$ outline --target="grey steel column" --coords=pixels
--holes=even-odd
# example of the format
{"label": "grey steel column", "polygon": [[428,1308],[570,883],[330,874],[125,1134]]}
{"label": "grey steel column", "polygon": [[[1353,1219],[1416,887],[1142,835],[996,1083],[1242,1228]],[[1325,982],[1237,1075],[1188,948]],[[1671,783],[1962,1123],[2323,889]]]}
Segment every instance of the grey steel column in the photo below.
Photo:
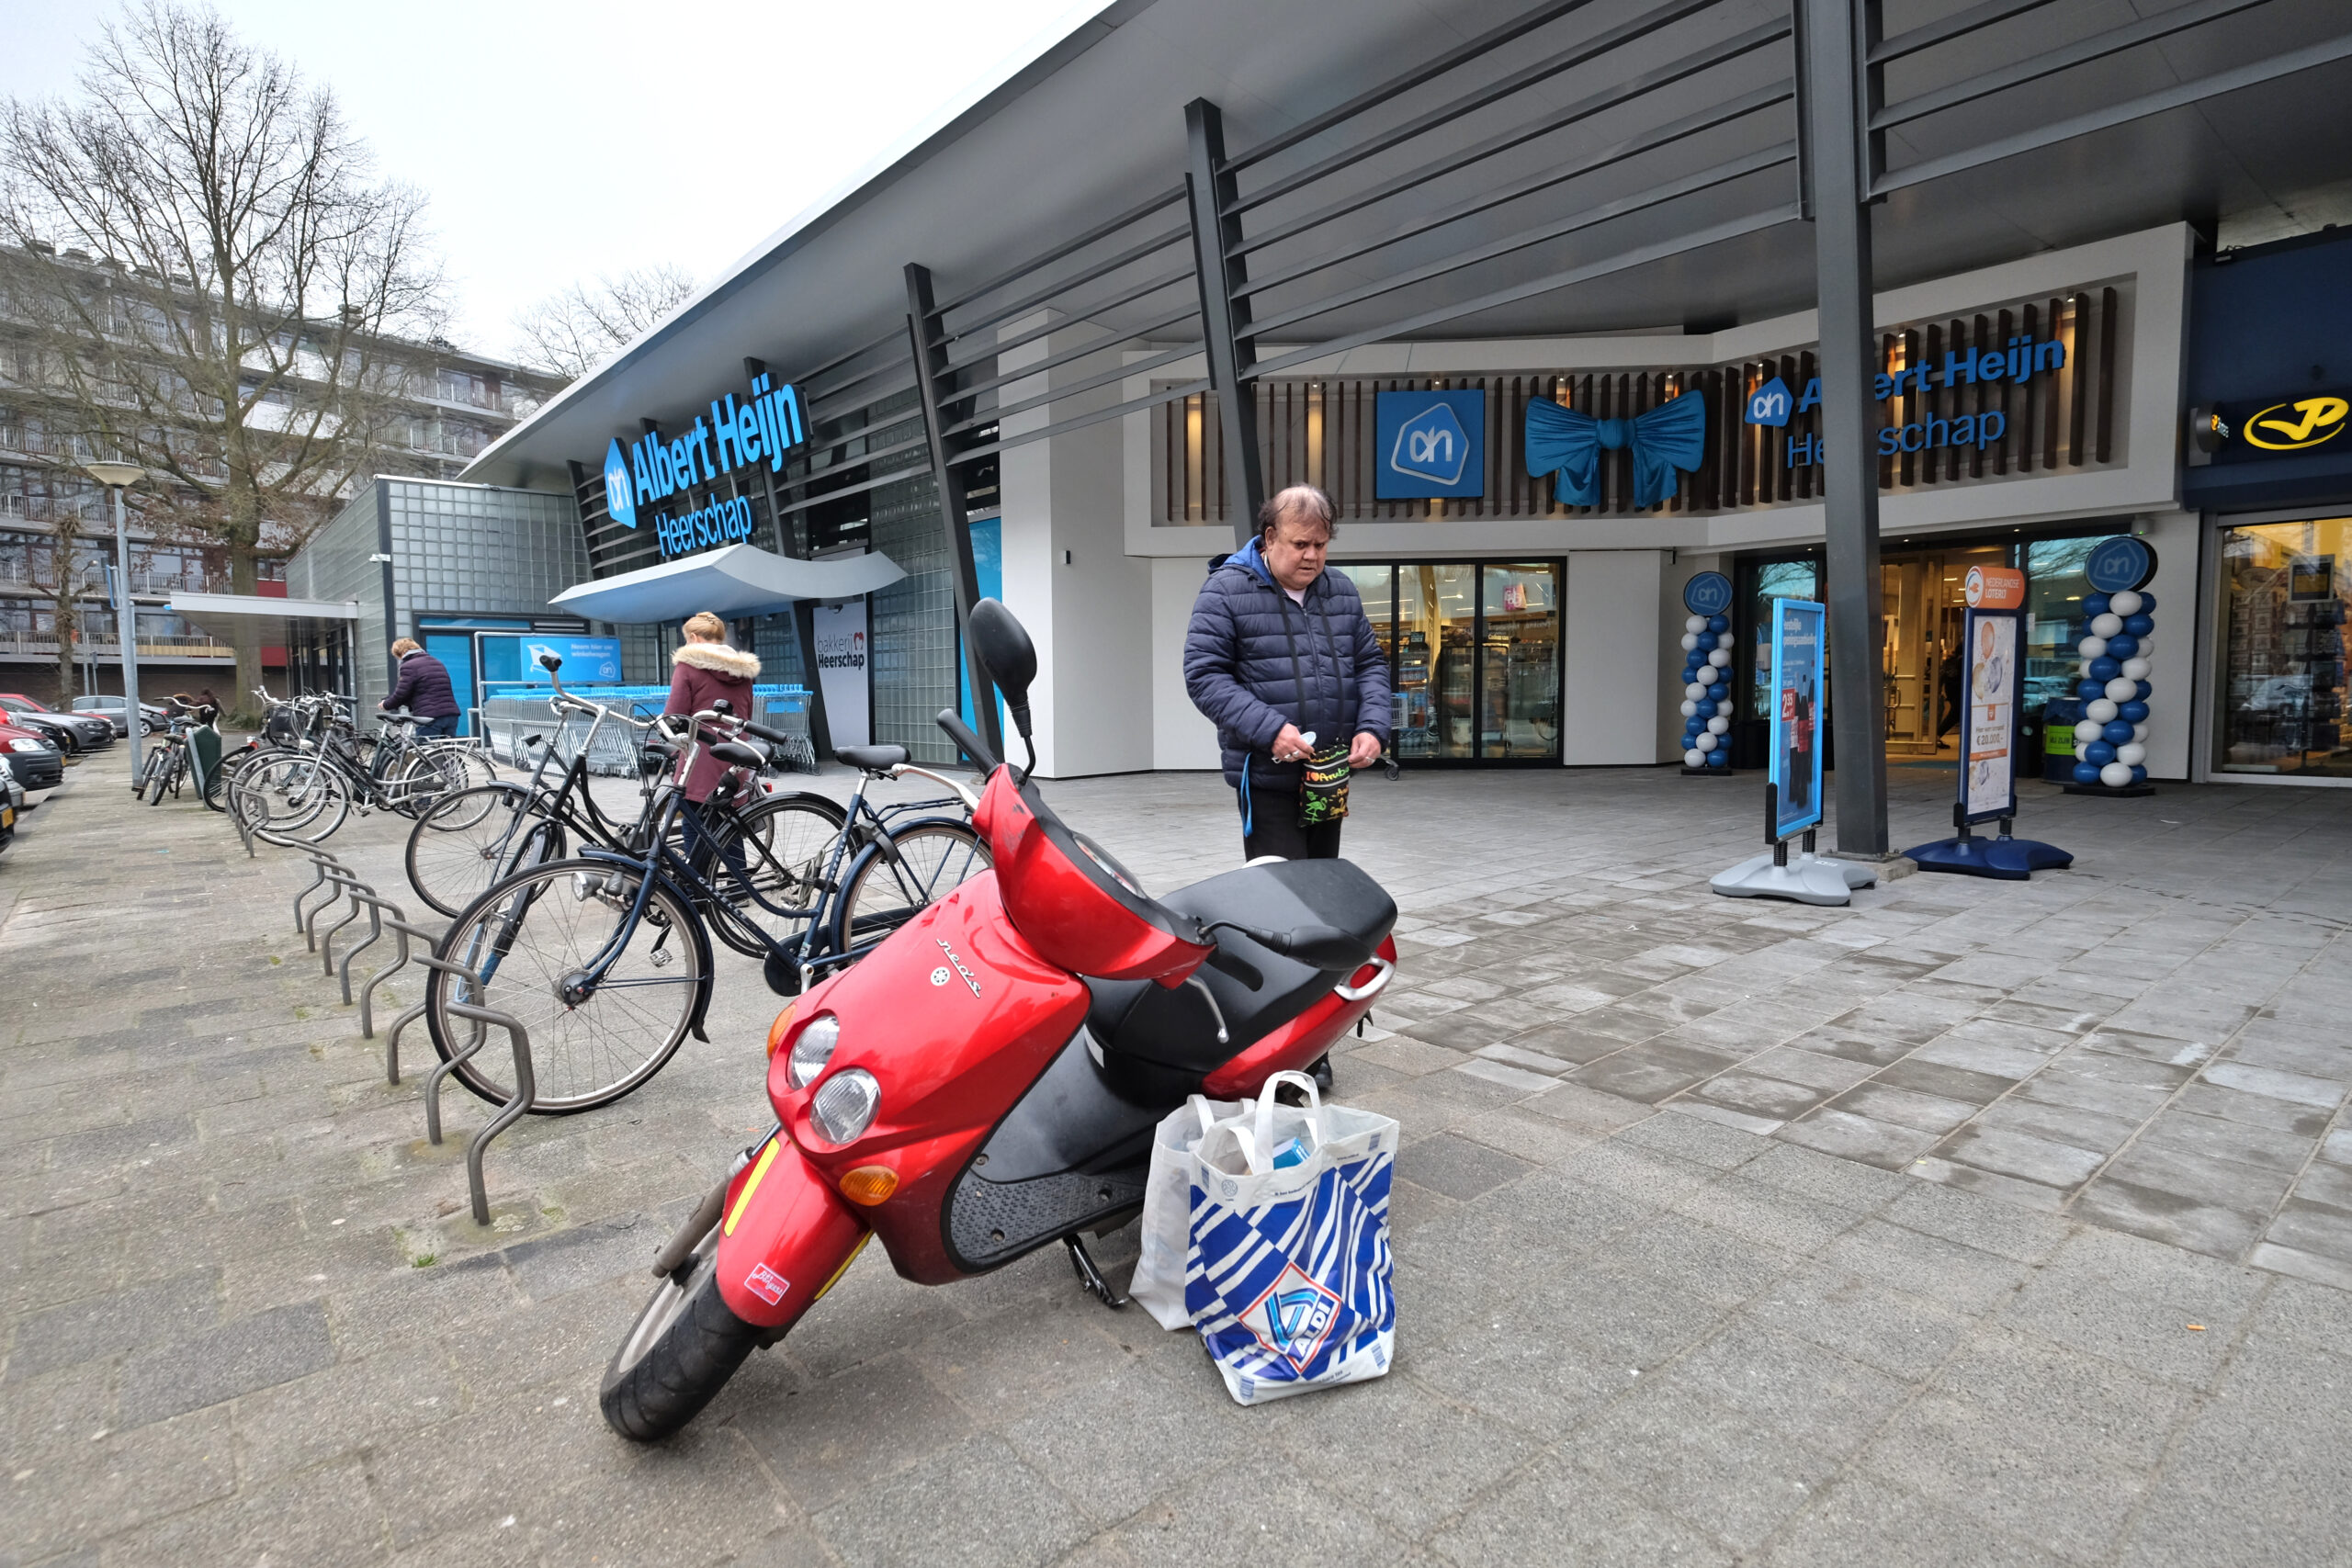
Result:
{"label": "grey steel column", "polygon": [[1227,168],[1220,109],[1207,99],[1195,99],[1185,107],[1188,142],[1187,191],[1205,345],[1212,386],[1217,396],[1227,495],[1237,546],[1246,544],[1256,532],[1256,513],[1265,496],[1254,402],[1254,383],[1246,378],[1256,362],[1249,306],[1236,292],[1247,277],[1241,261],[1233,254],[1241,239],[1239,221],[1223,211],[1238,197],[1237,183]]}
{"label": "grey steel column", "polygon": [[120,648],[128,735],[130,750],[130,779],[136,788],[141,774],[141,710],[140,701],[136,641],[135,605],[131,592],[123,485],[110,485],[112,494],[119,604],[118,607],[118,636]]}
{"label": "grey steel column", "polygon": [[1871,0],[1798,0],[1805,183],[1816,240],[1825,492],[1826,573],[1838,853],[1874,858],[1888,853],[1882,651],[1878,461],[1873,380],[1876,356],[1868,181],[1871,147],[1865,131],[1869,86],[1866,55],[1878,8]]}
{"label": "grey steel column", "polygon": [[950,466],[944,405],[954,400],[953,372],[949,371],[931,274],[921,264],[908,264],[905,269],[909,304],[908,319],[917,389],[928,441],[943,527],[945,531],[955,579],[957,626],[977,728],[981,737],[1001,759],[1004,754],[997,704],[992,698],[992,685],[967,631],[968,617],[978,598],[976,568],[962,484]]}

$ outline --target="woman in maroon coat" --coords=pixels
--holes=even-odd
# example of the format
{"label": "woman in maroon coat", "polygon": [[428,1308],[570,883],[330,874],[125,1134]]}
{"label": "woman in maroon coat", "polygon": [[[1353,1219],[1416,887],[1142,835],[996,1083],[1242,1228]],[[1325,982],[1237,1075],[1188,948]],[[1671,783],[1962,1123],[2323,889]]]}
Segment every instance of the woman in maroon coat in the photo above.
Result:
{"label": "woman in maroon coat", "polygon": [[[726,647],[726,624],[716,615],[703,611],[684,623],[685,643],[673,653],[673,675],[664,716],[687,716],[712,708],[716,699],[725,699],[738,718],[753,718],[753,684],[761,667],[757,657]],[[696,759],[684,782],[687,799],[698,804],[707,799],[729,771],[729,765],[706,751]],[[693,818],[686,818],[688,857],[695,860],[700,836]],[[728,856],[731,863],[739,861],[741,849],[732,849]]]}

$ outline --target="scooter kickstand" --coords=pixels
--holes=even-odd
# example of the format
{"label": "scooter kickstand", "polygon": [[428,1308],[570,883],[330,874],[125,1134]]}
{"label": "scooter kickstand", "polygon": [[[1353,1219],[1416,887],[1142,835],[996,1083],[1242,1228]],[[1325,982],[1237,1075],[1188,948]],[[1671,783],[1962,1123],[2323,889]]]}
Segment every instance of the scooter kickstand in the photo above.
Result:
{"label": "scooter kickstand", "polygon": [[1110,1286],[1081,1240],[1074,1232],[1063,1237],[1075,1271],[1084,1288],[1111,1310],[1124,1309],[1129,1299],[1120,1295]]}

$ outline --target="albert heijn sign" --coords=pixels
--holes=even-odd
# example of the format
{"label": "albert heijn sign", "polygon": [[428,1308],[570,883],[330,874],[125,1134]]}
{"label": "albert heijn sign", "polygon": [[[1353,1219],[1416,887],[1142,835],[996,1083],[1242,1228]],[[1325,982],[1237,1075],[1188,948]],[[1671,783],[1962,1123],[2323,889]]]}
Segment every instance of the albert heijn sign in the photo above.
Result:
{"label": "albert heijn sign", "polygon": [[714,499],[704,506],[684,511],[662,510],[662,504],[697,485],[765,460],[772,471],[781,472],[789,455],[808,439],[802,398],[792,384],[775,385],[764,373],[752,381],[749,400],[740,404],[732,392],[710,402],[708,423],[698,415],[686,432],[666,438],[657,426],[625,448],[617,436],[610,443],[603,470],[607,513],[629,529],[650,518],[664,559],[708,547],[748,539],[752,530],[751,504],[741,497]]}
{"label": "albert heijn sign", "polygon": [[[2024,387],[2039,376],[2064,370],[2068,360],[2065,344],[2023,333],[2000,347],[1960,348],[1944,355],[1940,367],[1925,360],[1898,371],[1877,373],[1872,392],[1882,405],[1900,396],[1924,396],[1939,388],[1996,388],[2006,383]],[[1990,409],[1944,417],[1930,412],[1918,420],[1878,428],[1876,455],[1888,457],[1951,446],[1987,449],[2007,434],[2009,418],[2002,409]],[[1785,427],[1793,417],[1819,409],[1823,401],[1819,377],[1810,378],[1802,395],[1792,399],[1786,383],[1776,375],[1758,387],[1747,398],[1744,418],[1749,425]],[[1791,468],[1822,463],[1824,446],[1819,436],[1805,434],[1788,441],[1785,462]]]}

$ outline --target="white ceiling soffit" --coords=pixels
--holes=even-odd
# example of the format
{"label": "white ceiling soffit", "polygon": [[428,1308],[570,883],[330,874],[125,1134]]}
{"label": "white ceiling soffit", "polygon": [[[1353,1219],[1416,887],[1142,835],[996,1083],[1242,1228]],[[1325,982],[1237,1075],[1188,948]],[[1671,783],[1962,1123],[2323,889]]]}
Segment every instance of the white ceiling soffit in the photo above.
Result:
{"label": "white ceiling soffit", "polygon": [[773,613],[798,601],[854,598],[888,586],[906,576],[902,569],[880,552],[813,560],[790,559],[743,543],[571,587],[552,598],[552,606],[590,618],[625,626],[675,622],[705,610],[726,617]]}
{"label": "white ceiling soffit", "polygon": [[[1228,149],[1242,153],[1529,3],[1447,7],[1408,0],[1116,0],[989,89],[949,107],[934,129],[861,183],[797,220],[674,316],[484,452],[467,479],[563,488],[567,461],[596,465],[608,441],[649,418],[682,426],[738,383],[746,355],[788,378],[905,325],[904,263],[931,266],[944,299],[1011,268],[1184,177],[1184,103],[1202,96],[1222,107]],[[2352,61],[2341,61],[1896,192],[1874,209],[1877,285],[1893,288],[2169,222],[2256,211],[2352,175],[2352,140],[2323,133],[2352,94]],[[1792,222],[1464,317],[1413,335],[1466,340],[1601,333],[1666,323],[1709,329],[1810,308],[1815,288],[1810,227]],[[1924,161],[2340,34],[2346,0],[2269,0],[2219,25],[2118,54],[1900,126],[1888,135],[1894,164]],[[1473,217],[1252,298],[1261,320],[1380,277],[1462,254],[1529,225],[1611,202],[1787,141],[1794,128],[1785,104]],[[1461,174],[1417,185],[1250,258],[1265,270],[1427,220],[1478,195],[1662,127],[1708,100],[1767,89],[1791,69],[1786,42],[1511,150]],[[1782,165],[1625,219],[1607,231],[1540,244],[1316,317],[1283,341],[1306,343],[1365,330],[1756,212],[1793,197],[1793,175]],[[1724,0],[1690,19],[1435,132],[1317,180],[1298,199],[1336,202],[1698,47],[1786,15],[1787,0]],[[1890,66],[1889,95],[1911,100],[2014,58],[2102,34],[2132,14],[2116,0],[2050,0],[2002,25]],[[1274,179],[1639,13],[1651,0],[1595,0],[1504,50],[1253,170],[1250,181]],[[1887,7],[1898,29],[1951,6],[1908,0]],[[1143,320],[1136,305],[1100,321],[1115,331]]]}
{"label": "white ceiling soffit", "polygon": [[178,592],[167,598],[164,608],[211,635],[230,638],[242,628],[255,628],[269,645],[283,646],[297,629],[318,630],[323,627],[356,623],[360,608],[356,601],[331,602],[266,596]]}

